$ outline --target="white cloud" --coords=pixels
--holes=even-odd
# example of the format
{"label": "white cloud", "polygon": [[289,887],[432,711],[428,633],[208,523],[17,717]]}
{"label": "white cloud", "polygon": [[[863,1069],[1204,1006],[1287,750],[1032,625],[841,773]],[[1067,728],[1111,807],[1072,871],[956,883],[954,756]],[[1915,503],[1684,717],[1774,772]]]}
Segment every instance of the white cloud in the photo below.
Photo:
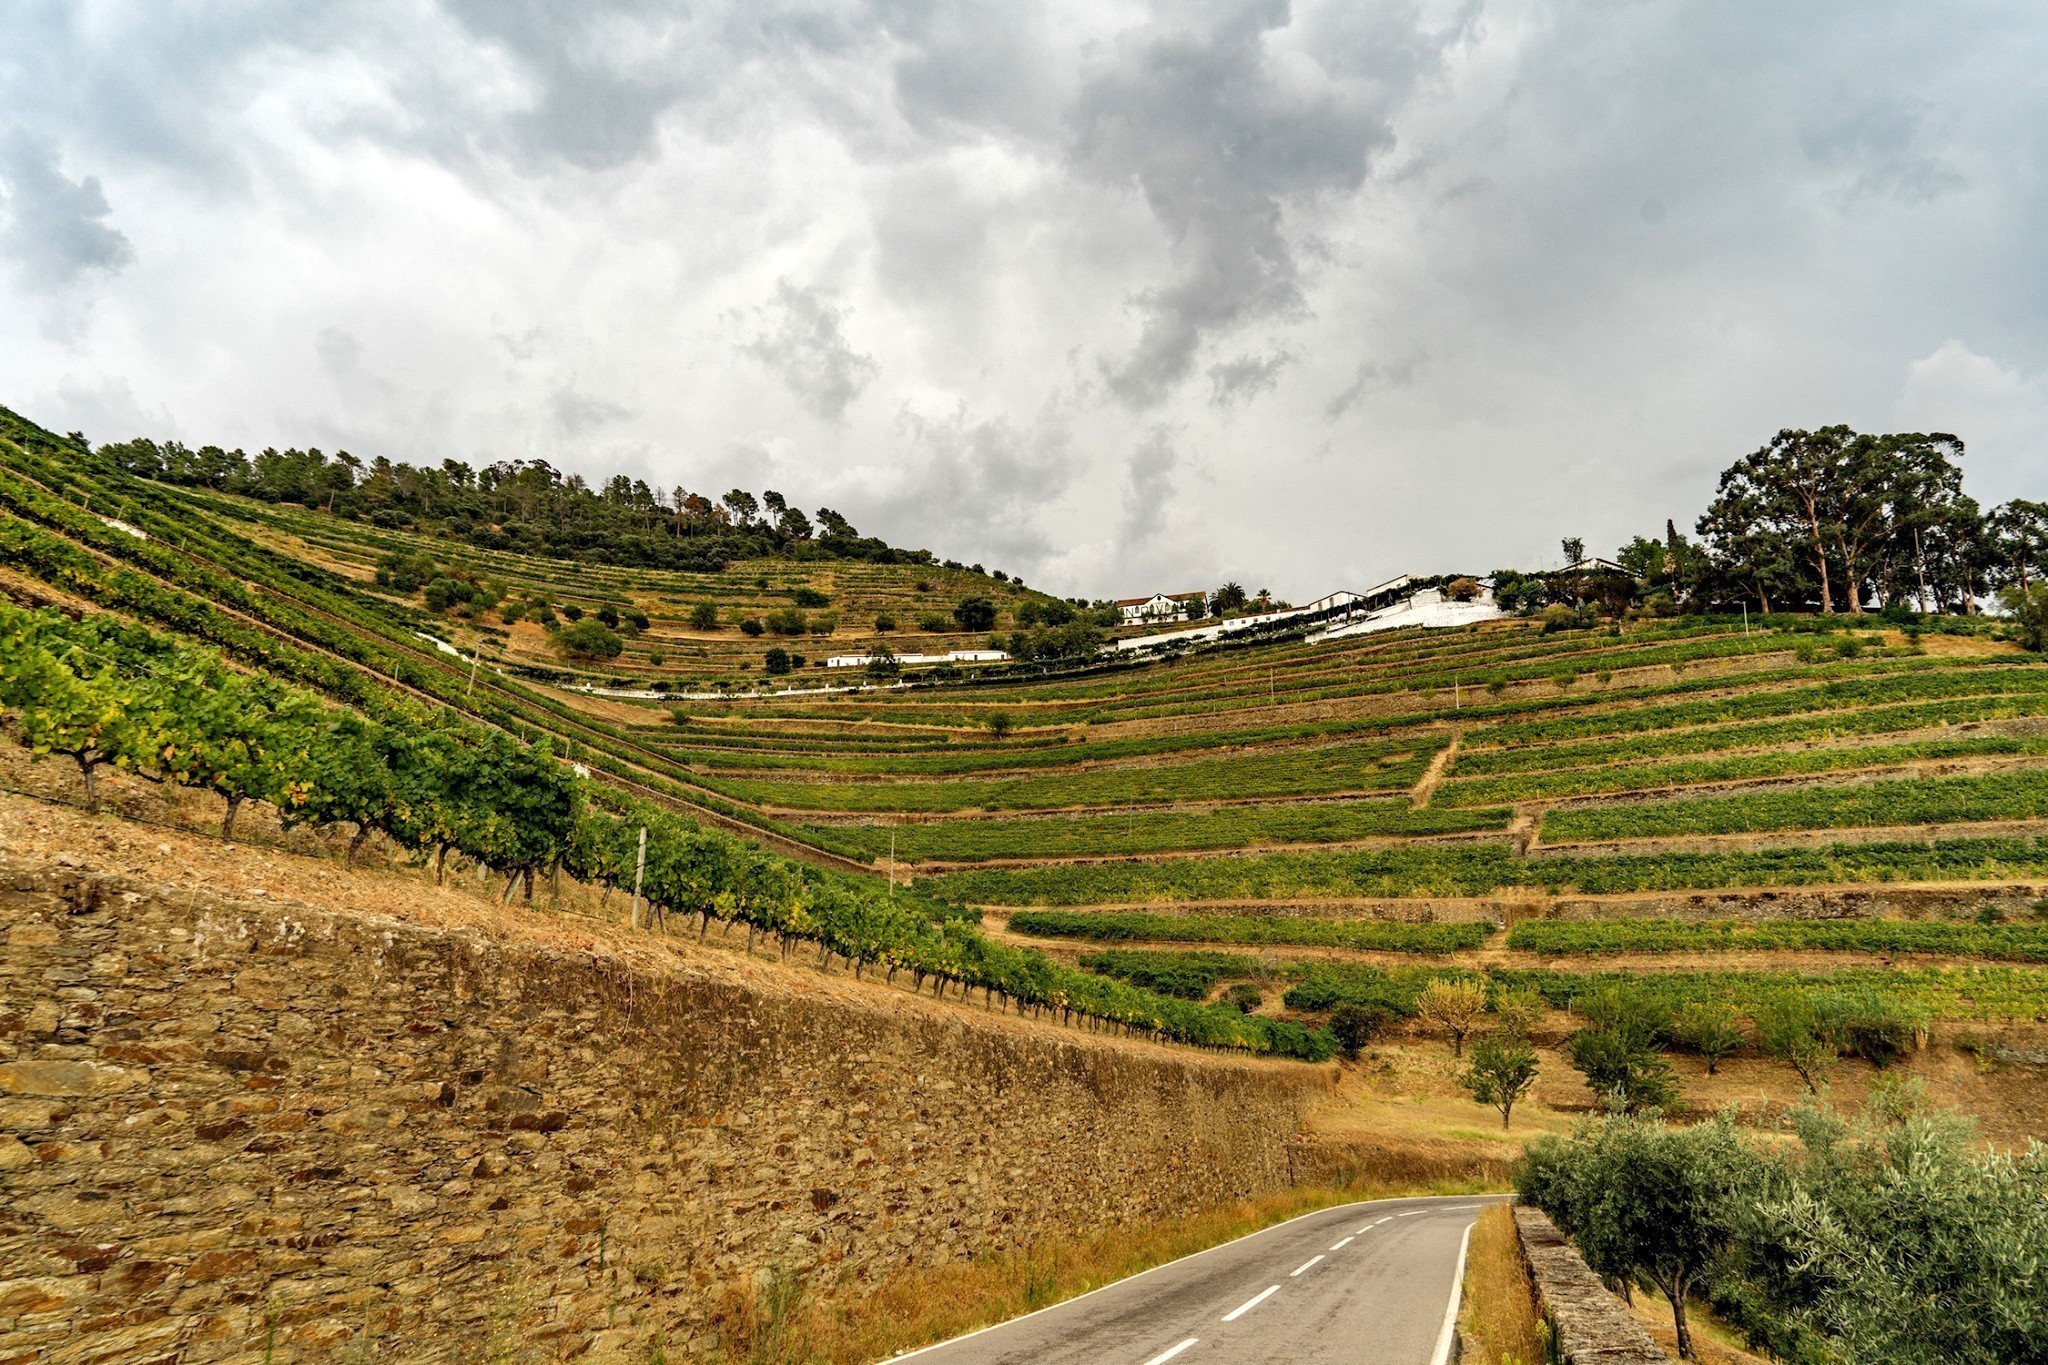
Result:
{"label": "white cloud", "polygon": [[1893,410],[1893,424],[1900,429],[1947,432],[1965,437],[1967,485],[1987,506],[2017,495],[2038,499],[2048,492],[2048,374],[2025,374],[1978,353],[1961,341],[1952,339],[1907,366],[1904,382]]}

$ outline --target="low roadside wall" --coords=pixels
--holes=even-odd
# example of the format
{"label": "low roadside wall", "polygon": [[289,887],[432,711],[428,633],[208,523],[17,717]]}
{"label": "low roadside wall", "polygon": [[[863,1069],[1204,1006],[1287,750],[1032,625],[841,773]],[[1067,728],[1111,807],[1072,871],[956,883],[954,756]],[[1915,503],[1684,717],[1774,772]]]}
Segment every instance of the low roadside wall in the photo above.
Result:
{"label": "low roadside wall", "polygon": [[1513,1210],[1522,1250],[1538,1300],[1539,1311],[1550,1324],[1561,1360],[1567,1365],[1660,1365],[1671,1360],[1629,1312],[1625,1305],[1605,1287],[1548,1217],[1535,1208],[1519,1205]]}

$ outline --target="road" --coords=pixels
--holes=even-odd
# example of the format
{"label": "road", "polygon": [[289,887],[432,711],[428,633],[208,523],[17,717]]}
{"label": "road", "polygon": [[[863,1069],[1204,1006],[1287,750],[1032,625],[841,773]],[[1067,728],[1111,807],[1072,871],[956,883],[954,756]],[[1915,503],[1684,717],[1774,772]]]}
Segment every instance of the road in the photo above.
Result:
{"label": "road", "polygon": [[1446,1358],[1465,1243],[1484,1196],[1385,1200],[1328,1208],[1173,1262],[1048,1308],[902,1357],[926,1365],[1233,1365],[1261,1362],[1344,1362],[1348,1365],[1440,1365]]}

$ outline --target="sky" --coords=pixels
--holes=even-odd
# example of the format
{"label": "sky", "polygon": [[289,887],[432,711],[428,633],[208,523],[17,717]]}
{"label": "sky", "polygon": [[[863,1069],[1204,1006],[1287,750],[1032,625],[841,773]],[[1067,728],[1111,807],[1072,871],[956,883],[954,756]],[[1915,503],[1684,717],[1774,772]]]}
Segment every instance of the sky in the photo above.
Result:
{"label": "sky", "polygon": [[1721,468],[1786,426],[1951,431],[1967,442],[1966,488],[1985,503],[2048,494],[2048,15],[2038,2],[1623,0],[973,0],[322,0],[12,0],[0,10],[0,401],[57,430],[243,447],[308,446],[417,462],[543,459],[564,470],[718,494],[736,485],[842,511],[864,531],[1088,598],[1241,583],[1300,600],[1396,575],[1554,565],[1567,535],[1598,551],[1698,516]]}

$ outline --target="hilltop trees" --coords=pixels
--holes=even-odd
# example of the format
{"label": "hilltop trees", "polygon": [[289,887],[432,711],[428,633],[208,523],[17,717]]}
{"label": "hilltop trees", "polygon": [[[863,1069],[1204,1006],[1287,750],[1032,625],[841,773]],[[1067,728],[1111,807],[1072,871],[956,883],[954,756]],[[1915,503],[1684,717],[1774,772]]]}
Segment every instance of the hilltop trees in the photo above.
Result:
{"label": "hilltop trees", "polygon": [[562,473],[545,461],[502,461],[478,468],[450,458],[431,468],[311,449],[267,450],[253,456],[212,446],[192,450],[178,443],[140,439],[100,446],[96,453],[131,474],[159,482],[216,489],[264,500],[315,507],[378,527],[408,529],[492,549],[634,566],[718,571],[734,559],[777,554],[895,563],[933,563],[929,551],[895,549],[879,539],[861,536],[846,518],[828,508],[817,509],[820,531],[779,493],[734,489],[715,499],[680,487],[665,491],[619,474],[592,488],[580,475]]}
{"label": "hilltop trees", "polygon": [[1780,599],[1811,591],[1823,613],[1862,612],[1872,591],[1896,600],[1911,592],[1924,600],[1964,603],[1974,594],[1977,506],[1961,494],[1962,441],[1946,433],[1865,434],[1834,425],[1814,431],[1787,429],[1722,473],[1716,498],[1698,522],[1717,566],[1769,611],[1774,591]]}

